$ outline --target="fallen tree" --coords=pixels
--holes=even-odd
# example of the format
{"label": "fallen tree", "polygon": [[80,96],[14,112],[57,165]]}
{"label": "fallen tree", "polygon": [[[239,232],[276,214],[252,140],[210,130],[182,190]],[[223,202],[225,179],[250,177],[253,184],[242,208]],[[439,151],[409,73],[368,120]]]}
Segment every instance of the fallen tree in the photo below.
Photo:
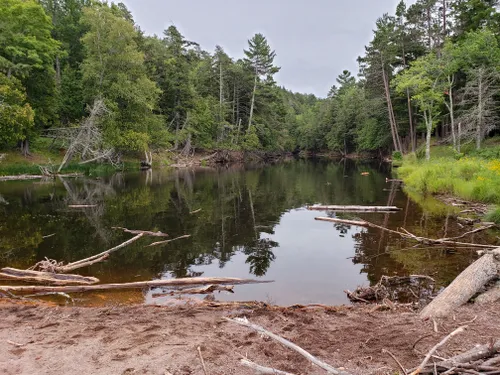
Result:
{"label": "fallen tree", "polygon": [[80,293],[96,291],[122,290],[125,289],[139,289],[159,287],[171,287],[193,285],[231,285],[252,284],[269,283],[273,281],[265,281],[250,279],[210,277],[204,278],[185,278],[147,281],[124,283],[106,284],[79,286],[0,286],[0,291],[23,294],[44,293]]}
{"label": "fallen tree", "polygon": [[500,248],[488,252],[462,272],[452,283],[429,304],[421,311],[420,316],[425,319],[436,317],[443,317],[448,315],[453,312],[456,308],[466,303],[483,288],[487,284],[497,278],[500,273]]}
{"label": "fallen tree", "polygon": [[402,228],[402,232],[394,230],[363,220],[348,220],[336,218],[322,217],[316,217],[315,220],[320,221],[331,222],[339,224],[344,224],[365,227],[369,227],[382,230],[402,237],[411,240],[428,245],[448,245],[474,247],[485,249],[493,249],[498,246],[492,245],[487,245],[471,243],[467,243],[456,241],[469,235],[495,227],[494,224],[484,226],[463,234],[461,236],[450,238],[432,239],[415,235]]}
{"label": "fallen tree", "polygon": [[397,211],[401,211],[401,209],[397,207],[393,206],[367,206],[345,205],[328,205],[326,206],[308,206],[307,208],[308,210],[323,211],[340,211],[363,212],[376,212]]}
{"label": "fallen tree", "polygon": [[29,270],[21,270],[13,268],[2,268],[0,271],[0,279],[7,280],[38,283],[56,285],[90,285],[98,283],[99,279],[92,277],[88,277],[77,275],[71,275],[67,274],[65,275],[48,272],[44,272]]}

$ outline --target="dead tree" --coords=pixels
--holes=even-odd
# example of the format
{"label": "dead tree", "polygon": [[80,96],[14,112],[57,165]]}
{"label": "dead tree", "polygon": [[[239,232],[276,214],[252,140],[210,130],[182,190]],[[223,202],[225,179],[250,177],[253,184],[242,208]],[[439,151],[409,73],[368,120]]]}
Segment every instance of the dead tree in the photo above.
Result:
{"label": "dead tree", "polygon": [[80,158],[80,164],[84,164],[96,161],[106,160],[114,165],[116,156],[113,148],[108,148],[104,145],[103,136],[99,124],[100,118],[105,115],[108,111],[102,99],[96,99],[89,111],[89,115],[82,123],[79,127],[67,129],[63,130],[63,137],[67,138],[69,145],[65,155],[58,169],[58,174],[77,154]]}
{"label": "dead tree", "polygon": [[500,74],[494,70],[484,67],[478,67],[470,72],[469,78],[463,91],[463,95],[461,104],[462,112],[458,122],[461,124],[460,137],[465,138],[465,142],[471,142],[475,140],[476,148],[480,150],[482,141],[496,126],[498,120],[497,109],[497,102],[496,98]]}

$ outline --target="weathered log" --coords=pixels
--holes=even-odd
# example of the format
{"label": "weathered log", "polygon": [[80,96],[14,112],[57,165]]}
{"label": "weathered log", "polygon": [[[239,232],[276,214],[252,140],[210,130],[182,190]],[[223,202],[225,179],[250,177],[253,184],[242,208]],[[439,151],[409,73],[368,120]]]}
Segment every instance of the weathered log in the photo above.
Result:
{"label": "weathered log", "polygon": [[152,296],[154,298],[162,297],[166,297],[174,295],[179,295],[188,294],[192,295],[197,294],[211,294],[217,291],[225,291],[233,293],[234,286],[230,285],[229,286],[225,285],[208,285],[203,287],[174,290],[164,293],[153,293]]}
{"label": "weathered log", "polygon": [[480,295],[475,299],[475,304],[477,304],[481,305],[493,303],[499,301],[500,301],[500,282],[498,282],[498,283],[488,290]]}
{"label": "weathered log", "polygon": [[111,249],[105,251],[101,253],[78,261],[61,266],[55,268],[55,272],[61,273],[65,273],[81,268],[85,267],[104,260],[112,253],[136,241],[144,236],[144,233],[139,233],[134,237]]}
{"label": "weathered log", "polygon": [[256,372],[260,374],[281,375],[294,375],[294,374],[282,371],[272,368],[262,366],[250,361],[247,359],[241,359],[240,361],[241,365],[248,367],[256,371]]}
{"label": "weathered log", "polygon": [[0,271],[0,279],[7,280],[11,280],[25,282],[31,282],[44,284],[61,285],[89,285],[98,283],[99,279],[92,277],[86,277],[78,275],[64,275],[53,273],[28,270],[23,270],[12,268],[2,268]]}
{"label": "weathered log", "polygon": [[93,208],[98,206],[95,204],[87,205],[83,205],[83,204],[81,205],[68,205],[68,208]]}
{"label": "weathered log", "polygon": [[160,231],[154,232],[150,231],[136,230],[131,230],[126,228],[118,227],[112,227],[112,229],[116,229],[123,230],[124,232],[136,235],[141,234],[154,237],[168,237],[169,235]]}
{"label": "weathered log", "polygon": [[184,235],[170,240],[155,242],[145,247],[152,247],[166,244],[177,240],[190,238],[192,236],[190,235]]}
{"label": "weathered log", "polygon": [[465,270],[441,293],[428,305],[420,312],[420,317],[424,319],[435,317],[442,317],[446,316],[452,312],[457,308],[467,302],[487,284],[496,278],[500,271],[500,247],[484,255]]}
{"label": "weathered log", "polygon": [[[500,340],[492,345],[491,344],[478,346],[466,352],[453,357],[444,361],[436,363],[436,367],[439,369],[450,369],[455,367],[461,364],[473,362],[487,358],[491,357],[500,351]],[[422,370],[421,373],[434,373],[432,368],[429,367],[428,370]]]}
{"label": "weathered log", "polygon": [[66,293],[80,293],[96,291],[118,290],[127,289],[139,289],[159,287],[169,287],[193,285],[229,285],[250,284],[269,283],[273,281],[265,281],[250,279],[208,277],[206,278],[186,278],[148,281],[125,283],[108,284],[77,286],[0,286],[0,290],[15,293],[25,294],[36,293],[55,293],[59,292]]}
{"label": "weathered log", "polygon": [[[485,245],[481,244],[467,243],[455,241],[451,239],[446,238],[438,239],[433,239],[422,237],[417,236],[409,232],[403,228],[401,228],[402,232],[397,231],[389,229],[384,227],[364,220],[359,220],[355,221],[336,218],[322,217],[316,217],[315,220],[320,221],[331,222],[341,224],[353,225],[358,226],[365,227],[369,227],[382,230],[391,233],[398,235],[404,238],[428,245],[442,245],[463,246],[480,248],[485,249],[493,249],[497,247],[494,245]],[[477,230],[466,233],[469,234],[476,233]],[[488,229],[489,227],[483,228]],[[462,236],[458,237],[461,238]]]}
{"label": "weathered log", "polygon": [[30,180],[34,180],[50,178],[61,177],[68,177],[66,178],[83,176],[83,174],[79,173],[72,173],[70,174],[60,174],[38,175],[30,175],[26,174],[11,176],[0,176],[0,182],[5,181],[13,181]]}
{"label": "weathered log", "polygon": [[291,349],[303,356],[316,365],[329,373],[336,375],[351,375],[351,374],[341,370],[337,369],[322,361],[317,358],[302,348],[295,344],[285,339],[280,336],[273,333],[258,325],[250,323],[246,318],[237,318],[235,319],[225,318],[227,321],[241,325],[254,330],[264,335],[265,335]]}
{"label": "weathered log", "polygon": [[375,212],[382,211],[380,212],[389,211],[400,211],[401,209],[397,207],[393,206],[367,206],[345,205],[329,205],[325,206],[309,206],[307,210],[324,211],[341,211],[364,212]]}
{"label": "weathered log", "polygon": [[451,338],[463,332],[467,327],[468,326],[463,326],[458,328],[445,337],[444,339],[437,344],[428,352],[422,363],[417,367],[418,368],[409,375],[417,375],[421,373],[424,369],[434,353],[442,346]]}

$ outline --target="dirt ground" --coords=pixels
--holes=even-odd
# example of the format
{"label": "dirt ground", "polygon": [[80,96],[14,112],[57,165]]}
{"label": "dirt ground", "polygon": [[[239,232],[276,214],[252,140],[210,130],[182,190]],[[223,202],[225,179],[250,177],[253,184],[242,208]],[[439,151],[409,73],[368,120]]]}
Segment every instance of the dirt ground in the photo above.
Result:
{"label": "dirt ground", "polygon": [[454,317],[437,321],[438,333],[434,332],[433,321],[422,322],[414,312],[404,311],[390,312],[374,311],[373,307],[285,308],[247,304],[238,304],[222,307],[181,307],[129,306],[101,308],[77,307],[60,307],[2,302],[0,308],[0,374],[145,374],[204,375],[197,348],[200,347],[208,375],[238,374],[249,375],[255,372],[240,365],[239,360],[242,355],[261,365],[272,367],[295,374],[326,374],[298,354],[244,327],[225,321],[223,317],[244,317],[297,344],[333,366],[345,368],[353,374],[368,375],[398,374],[396,364],[382,349],[390,350],[408,369],[419,364],[427,351],[455,328],[469,321],[469,330],[453,339],[437,353],[442,357],[450,357],[474,347],[500,338],[500,304],[480,308],[468,306],[456,311]]}

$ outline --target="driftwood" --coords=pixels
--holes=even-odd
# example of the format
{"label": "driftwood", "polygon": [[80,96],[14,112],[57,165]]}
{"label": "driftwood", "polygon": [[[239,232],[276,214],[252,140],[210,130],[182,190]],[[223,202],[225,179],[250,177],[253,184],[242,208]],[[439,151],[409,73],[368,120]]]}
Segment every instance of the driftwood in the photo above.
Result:
{"label": "driftwood", "polygon": [[27,282],[56,285],[90,285],[98,283],[99,279],[92,277],[86,277],[78,275],[64,275],[47,272],[43,272],[28,270],[23,270],[12,268],[2,268],[0,271],[0,279]]}
{"label": "driftwood", "polygon": [[247,359],[241,359],[240,362],[241,365],[248,367],[256,371],[256,373],[260,374],[281,375],[294,375],[294,374],[282,371],[272,368],[262,366],[250,361]]}
{"label": "driftwood", "polygon": [[322,217],[318,217],[314,220],[344,224],[365,227],[369,227],[378,229],[398,235],[404,238],[428,245],[446,245],[463,246],[487,249],[493,249],[498,246],[492,245],[487,245],[461,242],[455,241],[468,235],[491,228],[492,226],[489,225],[464,234],[461,236],[454,238],[430,239],[431,238],[420,237],[413,234],[404,229],[400,229],[404,232],[392,230],[376,224],[363,220],[347,220],[336,218]]}
{"label": "driftwood", "polygon": [[420,374],[427,364],[435,352],[442,346],[450,339],[454,336],[455,336],[463,332],[467,327],[468,326],[463,326],[458,328],[448,335],[441,341],[431,349],[428,353],[425,358],[415,371],[414,371],[409,375],[416,375]]}
{"label": "driftwood", "polygon": [[78,261],[61,266],[55,268],[55,272],[61,273],[65,273],[81,268],[86,267],[91,265],[102,261],[108,258],[110,254],[124,247],[125,247],[143,237],[144,235],[143,233],[139,233],[134,237],[111,249],[105,251],[101,253]]}
{"label": "driftwood", "polygon": [[169,235],[160,231],[154,232],[150,231],[136,230],[131,230],[126,228],[118,227],[112,227],[112,229],[116,229],[123,230],[124,232],[136,235],[141,234],[154,237],[168,237]]}
{"label": "driftwood", "polygon": [[435,317],[443,317],[448,315],[458,307],[466,303],[488,283],[495,279],[500,272],[500,247],[484,255],[465,270],[441,293],[428,305],[421,311],[420,316],[425,319]]}
{"label": "driftwood", "polygon": [[196,288],[190,288],[177,290],[173,290],[165,293],[153,293],[152,296],[153,298],[164,297],[175,295],[192,294],[190,295],[197,294],[211,294],[217,291],[226,291],[234,294],[234,286],[220,285],[208,285],[208,286]]}
{"label": "driftwood", "polygon": [[190,212],[190,215],[196,214],[202,211],[201,207],[200,209],[195,210]]}
{"label": "driftwood", "polygon": [[204,360],[202,355],[201,348],[199,347],[197,348],[199,356],[202,366],[204,374],[204,375],[208,375]]}
{"label": "driftwood", "polygon": [[[500,340],[492,345],[484,345],[476,347],[468,351],[436,364],[436,367],[440,369],[442,368],[447,370],[458,366],[464,364],[488,358],[500,352]],[[488,365],[492,364],[487,361],[483,364]],[[432,369],[424,372],[428,373],[432,373]]]}
{"label": "driftwood", "polygon": [[373,212],[398,211],[402,210],[400,208],[393,206],[364,206],[342,205],[329,205],[325,206],[308,206],[307,208],[308,210],[323,211],[341,211],[362,212]]}
{"label": "driftwood", "polygon": [[83,176],[83,174],[79,173],[72,173],[70,174],[59,174],[37,175],[31,175],[25,174],[13,176],[0,176],[0,182],[5,181],[11,181],[30,180],[34,180],[50,178],[61,177],[66,177],[66,178]]}
{"label": "driftwood", "polygon": [[83,205],[68,205],[68,208],[93,208],[98,206],[95,204],[87,205],[81,204]]}
{"label": "driftwood", "polygon": [[139,289],[159,287],[169,287],[195,285],[228,285],[251,284],[269,283],[273,281],[264,281],[249,279],[209,277],[205,278],[185,278],[147,281],[139,282],[121,283],[78,286],[0,286],[0,291],[25,294],[40,293],[80,293],[96,291],[118,290],[129,289]]}
{"label": "driftwood", "polygon": [[170,240],[155,242],[145,247],[152,247],[166,244],[177,240],[190,238],[192,236],[190,235],[184,235]]}
{"label": "driftwood", "polygon": [[241,318],[232,319],[228,318],[223,318],[227,321],[241,325],[254,330],[262,334],[267,336],[276,341],[293,350],[297,352],[319,367],[331,374],[338,375],[351,375],[351,374],[341,370],[337,369],[318,359],[300,347],[293,343],[267,330],[262,327],[255,324],[250,323],[246,318],[241,319]]}

